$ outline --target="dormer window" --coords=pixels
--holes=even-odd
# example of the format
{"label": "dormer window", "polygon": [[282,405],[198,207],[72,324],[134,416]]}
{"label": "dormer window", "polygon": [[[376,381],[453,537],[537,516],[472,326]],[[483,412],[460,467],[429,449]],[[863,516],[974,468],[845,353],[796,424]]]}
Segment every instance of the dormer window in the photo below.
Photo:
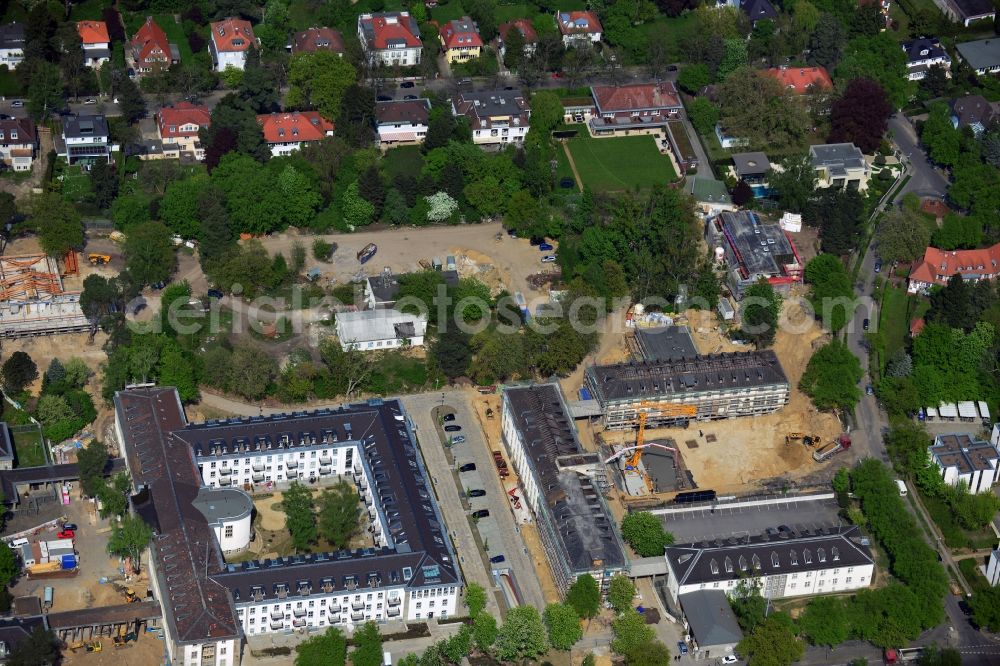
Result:
{"label": "dormer window", "polygon": [[755,553],[752,557],[752,563],[754,570],[760,571],[761,567],[761,562],[759,558]]}
{"label": "dormer window", "polygon": [[741,555],[739,559],[739,566],[741,571],[747,571],[748,567],[747,565],[747,561],[745,557]]}
{"label": "dormer window", "polygon": [[790,551],[789,555],[790,557],[790,561],[792,565],[798,565],[798,557],[797,553],[793,550],[794,551]]}
{"label": "dormer window", "polygon": [[232,41],[232,45],[238,47],[242,46],[245,44],[244,40],[240,39],[235,39]]}
{"label": "dormer window", "polygon": [[10,138],[13,140],[17,140],[18,139],[18,135],[17,130],[11,130],[10,134]]}
{"label": "dormer window", "polygon": [[824,563],[822,562],[826,562],[826,554],[824,549],[820,548],[819,548],[817,552],[819,562]]}
{"label": "dormer window", "polygon": [[711,573],[716,575],[720,573],[719,567],[717,561],[713,559],[710,561],[710,565]]}
{"label": "dormer window", "polygon": [[776,552],[772,552],[771,555],[771,559],[772,565],[774,568],[778,568],[780,566],[779,562],[779,558]]}
{"label": "dormer window", "polygon": [[833,561],[839,561],[839,552],[837,548],[833,547],[831,550],[832,553],[832,557]]}
{"label": "dormer window", "polygon": [[811,554],[809,550],[804,550],[803,553],[803,559],[806,564],[811,564],[812,562],[812,558]]}
{"label": "dormer window", "polygon": [[727,556],[724,561],[724,565],[727,573],[731,573],[734,571],[733,566],[732,560]]}

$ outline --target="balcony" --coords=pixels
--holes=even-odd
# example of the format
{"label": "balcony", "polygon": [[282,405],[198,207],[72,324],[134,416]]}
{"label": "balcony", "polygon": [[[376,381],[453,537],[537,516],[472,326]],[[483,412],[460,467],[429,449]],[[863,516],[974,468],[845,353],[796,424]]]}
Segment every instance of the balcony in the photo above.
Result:
{"label": "balcony", "polygon": [[223,467],[219,470],[219,474],[223,476],[228,476],[232,474],[234,470],[231,468],[227,467]]}
{"label": "balcony", "polygon": [[365,601],[355,601],[351,603],[351,607],[353,611],[363,610],[365,607]]}
{"label": "balcony", "polygon": [[306,615],[306,609],[304,608],[295,608],[293,611],[293,615],[298,618],[299,617],[305,617]]}
{"label": "balcony", "polygon": [[340,606],[331,606],[327,608],[328,615],[338,615],[342,612],[343,608]]}
{"label": "balcony", "polygon": [[388,606],[392,607],[399,606],[401,602],[401,598],[397,596],[398,597],[390,597],[387,602]]}
{"label": "balcony", "polygon": [[320,458],[320,464],[323,465],[328,465],[332,464],[332,457],[329,455],[321,455]]}
{"label": "balcony", "polygon": [[230,486],[232,483],[232,479],[227,476],[219,478],[219,485],[222,486]]}
{"label": "balcony", "polygon": [[322,475],[328,475],[332,474],[332,467],[329,465],[321,465],[319,469],[319,473]]}
{"label": "balcony", "polygon": [[283,621],[271,621],[269,625],[270,629],[274,631],[280,630],[284,628],[284,624]]}
{"label": "balcony", "polygon": [[252,475],[252,480],[257,483],[262,482],[264,481],[265,475],[262,473],[256,473]]}
{"label": "balcony", "polygon": [[283,611],[279,610],[272,609],[270,612],[270,618],[272,621],[279,620],[284,620],[284,615]]}
{"label": "balcony", "polygon": [[351,618],[353,622],[358,622],[364,620],[365,615],[363,614],[365,613],[351,613]]}
{"label": "balcony", "polygon": [[286,460],[285,463],[285,467],[288,469],[296,469],[298,466],[298,460]]}
{"label": "balcony", "polygon": [[297,619],[293,620],[293,627],[305,627],[307,622],[305,618],[299,618],[301,619]]}
{"label": "balcony", "polygon": [[398,608],[389,608],[386,612],[387,617],[395,617],[400,615],[400,609]]}
{"label": "balcony", "polygon": [[265,462],[261,459],[255,459],[252,465],[252,470],[255,472],[260,472],[264,471],[265,467]]}

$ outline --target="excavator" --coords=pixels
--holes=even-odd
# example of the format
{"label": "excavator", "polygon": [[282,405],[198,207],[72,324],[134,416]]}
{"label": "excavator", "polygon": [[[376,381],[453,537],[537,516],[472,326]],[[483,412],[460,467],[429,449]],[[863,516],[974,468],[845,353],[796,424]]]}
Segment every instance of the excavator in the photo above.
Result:
{"label": "excavator", "polygon": [[88,253],[88,259],[91,265],[97,266],[100,265],[105,265],[111,261],[110,255],[97,253]]}
{"label": "excavator", "polygon": [[640,470],[639,465],[642,452],[645,448],[654,447],[678,453],[676,448],[654,443],[646,444],[645,439],[645,429],[647,420],[651,414],[667,418],[684,417],[691,418],[697,416],[697,406],[674,403],[650,401],[643,401],[638,404],[638,420],[636,440],[634,445],[623,449],[603,462],[608,464],[628,454],[624,467],[626,471],[633,471],[642,476],[650,492],[655,492],[652,480]]}

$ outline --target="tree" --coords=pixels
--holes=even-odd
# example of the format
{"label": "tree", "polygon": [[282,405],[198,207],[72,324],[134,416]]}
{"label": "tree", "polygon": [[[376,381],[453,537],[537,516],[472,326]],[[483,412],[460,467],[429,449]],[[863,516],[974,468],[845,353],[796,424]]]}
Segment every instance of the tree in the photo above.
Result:
{"label": "tree", "polygon": [[781,307],[781,298],[768,283],[762,281],[747,288],[744,293],[743,302],[743,327],[742,334],[754,341],[758,348],[768,346],[774,341]]}
{"label": "tree", "polygon": [[22,351],[15,351],[3,364],[0,368],[4,391],[9,394],[19,394],[38,378],[37,366],[28,354]]}
{"label": "tree", "polygon": [[731,134],[746,140],[753,146],[776,148],[785,148],[799,144],[812,123],[804,106],[791,99],[787,91],[775,78],[760,73],[748,67],[741,67],[730,74],[717,88],[717,96],[721,110],[721,124]]}
{"label": "tree", "polygon": [[685,66],[678,75],[677,82],[678,86],[686,92],[692,95],[696,95],[705,87],[713,82],[712,74],[707,65],[698,63]]}
{"label": "tree", "polygon": [[921,129],[920,137],[930,157],[935,163],[945,166],[953,166],[958,162],[962,151],[962,132],[952,125],[952,113],[947,102],[936,102],[930,106],[928,116]]}
{"label": "tree", "polygon": [[688,118],[698,133],[704,135],[708,135],[712,133],[721,116],[719,108],[715,105],[706,97],[697,97],[687,105]]}
{"label": "tree", "polygon": [[754,199],[754,192],[748,183],[741,178],[733,189],[731,194],[733,203],[740,207],[745,206]]}
{"label": "tree", "polygon": [[842,190],[835,188],[827,188],[811,199],[803,212],[804,219],[809,225],[821,227],[821,248],[823,252],[839,256],[849,253],[856,248],[859,240],[865,208],[864,198],[858,191],[850,189]]}
{"label": "tree", "polygon": [[816,172],[807,153],[784,158],[781,162],[781,170],[771,168],[768,175],[768,183],[770,188],[775,191],[780,205],[783,210],[800,213],[805,209],[815,190],[816,180]]}
{"label": "tree", "polygon": [[331,488],[324,491],[319,499],[319,517],[318,521],[319,533],[322,537],[337,549],[343,549],[347,547],[351,539],[357,532],[359,528],[358,520],[360,512],[356,490],[348,483],[341,481]]}
{"label": "tree", "polygon": [[846,40],[846,31],[842,23],[834,16],[830,14],[821,14],[809,39],[810,57],[811,62],[832,70],[840,60]]}
{"label": "tree", "polygon": [[743,638],[737,647],[737,653],[749,659],[751,663],[772,666],[787,666],[801,659],[805,649],[803,644],[795,636],[790,618],[784,613],[774,613],[755,628],[751,634]]}
{"label": "tree", "polygon": [[251,400],[259,400],[266,394],[269,383],[277,376],[277,365],[271,357],[253,345],[247,344],[236,348],[231,358],[229,384],[237,393]]}
{"label": "tree", "polygon": [[141,92],[129,76],[121,76],[117,78],[117,92],[119,108],[122,116],[128,124],[133,124],[146,115],[147,110],[145,100]]}
{"label": "tree", "polygon": [[471,582],[467,584],[465,591],[465,603],[468,609],[468,613],[470,618],[476,619],[487,605],[487,593],[481,585]]}
{"label": "tree", "polygon": [[857,385],[863,375],[863,371],[857,358],[841,340],[834,339],[816,351],[810,359],[798,387],[810,397],[817,409],[824,410],[836,409],[852,410],[860,399],[861,393]]}
{"label": "tree", "polygon": [[984,587],[976,591],[969,603],[974,621],[979,625],[993,632],[1000,631],[1000,587]]}
{"label": "tree", "polygon": [[944,96],[947,92],[951,84],[948,71],[940,65],[935,64],[930,66],[927,70],[924,77],[919,83],[919,88],[926,98],[933,99]]}
{"label": "tree", "polygon": [[30,77],[28,87],[28,110],[31,116],[37,121],[44,121],[52,114],[59,111],[64,105],[64,88],[58,67],[52,63],[40,61],[25,61],[25,65],[31,66]]}
{"label": "tree", "polygon": [[355,631],[353,638],[354,648],[349,655],[352,666],[382,666],[383,662],[382,640],[378,626],[374,621],[368,621],[359,629]]}
{"label": "tree", "polygon": [[523,62],[525,56],[524,52],[525,42],[525,36],[517,26],[513,26],[508,29],[506,37],[503,44],[504,48],[503,62],[506,67],[513,71],[519,71]]}
{"label": "tree", "polygon": [[113,526],[112,532],[108,540],[107,549],[110,554],[131,560],[133,571],[138,572],[141,554],[148,544],[152,536],[152,529],[140,517],[130,514],[124,516],[117,525]]}
{"label": "tree", "polygon": [[962,662],[962,655],[956,648],[948,646],[941,648],[935,642],[930,645],[925,647],[917,662],[918,666],[961,666]]}
{"label": "tree", "polygon": [[368,146],[374,134],[373,128],[375,124],[375,92],[371,88],[353,84],[343,91],[341,107],[336,120],[336,134],[349,145],[358,148]]}
{"label": "tree", "polygon": [[847,86],[842,96],[833,102],[830,113],[831,129],[828,138],[828,143],[854,143],[863,153],[870,154],[877,150],[886,131],[888,119],[892,114],[893,108],[888,99],[885,91],[879,83],[870,79],[854,79]]}
{"label": "tree", "polygon": [[115,224],[116,229],[123,231],[127,233],[133,226],[150,220],[150,198],[143,193],[132,193],[119,195],[111,205],[111,217]]}
{"label": "tree", "polygon": [[532,95],[531,103],[532,129],[538,128],[541,134],[547,135],[563,120],[564,114],[562,103],[556,94],[552,91],[542,90]]}
{"label": "tree", "polygon": [[673,537],[666,531],[658,518],[649,512],[635,512],[627,515],[622,521],[621,527],[622,537],[640,557],[653,557],[662,556],[666,546],[673,543]]}
{"label": "tree", "polygon": [[729,602],[741,628],[745,632],[751,632],[758,624],[764,620],[767,607],[767,602],[760,593],[761,583],[752,579],[740,579],[729,598]]}
{"label": "tree", "polygon": [[572,606],[566,603],[551,603],[544,610],[544,622],[548,632],[549,643],[556,649],[565,651],[571,649],[573,645],[581,639],[583,634],[580,624],[580,617]]}
{"label": "tree", "polygon": [[[191,177],[174,181],[166,187],[164,197],[160,199],[158,211],[160,219],[176,234],[184,238],[201,238],[203,204],[208,202],[203,200],[202,196],[211,186],[209,177],[204,174],[197,174]],[[216,187],[212,192],[220,199],[217,203],[221,204],[225,197]]]}
{"label": "tree", "polygon": [[96,497],[99,489],[104,483],[104,472],[110,455],[105,444],[97,440],[92,440],[87,446],[78,450],[77,457],[81,487],[85,495],[89,497]]}
{"label": "tree", "polygon": [[160,222],[147,222],[132,229],[125,242],[123,252],[127,268],[138,284],[147,285],[167,281],[174,269],[175,254],[169,229]]}
{"label": "tree", "polygon": [[286,99],[286,105],[292,108],[307,108],[316,109],[322,117],[329,119],[336,118],[340,110],[344,92],[357,81],[357,72],[354,67],[348,60],[329,50],[319,50],[314,52],[305,52],[294,54],[289,61],[288,80],[289,89]]}
{"label": "tree", "polygon": [[645,623],[645,618],[633,608],[622,613],[614,620],[612,627],[614,636],[611,642],[611,650],[623,655],[631,654],[635,646],[645,645],[653,641],[655,635],[654,630]]}
{"label": "tree", "polygon": [[293,546],[299,551],[307,549],[310,544],[316,541],[317,533],[315,510],[315,503],[309,490],[297,482],[293,482],[288,490],[283,493],[282,500],[282,509],[286,516],[286,525],[292,537]]}
{"label": "tree", "polygon": [[320,635],[313,636],[296,646],[295,666],[344,666],[346,662],[347,643],[346,638],[341,630],[335,627],[328,627],[324,633]]}
{"label": "tree", "polygon": [[343,394],[349,398],[355,396],[367,383],[375,369],[375,363],[371,356],[357,349],[352,347],[345,351],[339,341],[332,337],[328,337],[321,342],[320,353],[324,363],[328,366],[338,394]]}
{"label": "tree", "polygon": [[46,193],[32,197],[29,204],[31,223],[38,234],[41,247],[46,254],[56,257],[64,255],[68,250],[82,248],[84,239],[83,227],[80,216],[72,204],[56,193]]}
{"label": "tree", "polygon": [[472,360],[469,335],[454,325],[449,325],[438,334],[437,340],[432,344],[432,354],[439,369],[448,377],[452,379],[465,375]]}
{"label": "tree", "polygon": [[91,188],[94,195],[94,202],[100,209],[105,210],[109,208],[118,195],[119,183],[118,176],[114,165],[98,160],[92,167],[90,173]]}
{"label": "tree", "polygon": [[[857,37],[849,41],[845,47],[843,56],[834,73],[836,81],[852,81],[856,79],[871,79],[881,86],[892,108],[900,108],[905,102],[912,86],[906,75],[906,56],[894,38],[887,31],[871,37]],[[875,130],[884,131],[876,117]]]}
{"label": "tree", "polygon": [[489,652],[497,640],[498,632],[497,619],[488,613],[480,613],[475,618],[473,624],[473,639],[476,646],[482,652]]}
{"label": "tree", "polygon": [[182,401],[186,403],[197,401],[200,396],[195,369],[188,355],[176,344],[167,344],[161,353],[158,374],[160,384],[175,387]]}
{"label": "tree", "polygon": [[424,198],[428,205],[427,220],[433,222],[442,222],[449,219],[458,208],[458,203],[448,194],[444,192],[438,192]]}
{"label": "tree", "polygon": [[886,261],[910,262],[922,256],[930,242],[931,236],[930,231],[917,212],[904,206],[900,209],[893,209],[883,216],[878,225],[876,235],[879,247],[879,256]]}
{"label": "tree", "polygon": [[581,618],[588,619],[595,617],[598,613],[600,608],[601,593],[596,580],[589,573],[578,577],[566,593],[565,602],[572,607]]}
{"label": "tree", "polygon": [[850,275],[839,258],[829,254],[820,254],[807,264],[805,272],[805,281],[812,286],[810,301],[816,316],[825,328],[835,333],[842,329],[853,315],[856,303],[852,280]]}
{"label": "tree", "polygon": [[39,625],[34,628],[26,639],[17,644],[10,654],[7,664],[11,666],[44,666],[59,663],[60,657],[60,642],[55,633]]}
{"label": "tree", "polygon": [[635,597],[635,587],[628,577],[623,574],[615,574],[610,581],[607,597],[609,602],[616,612],[620,613],[631,607],[633,598]]}
{"label": "tree", "polygon": [[810,602],[799,620],[799,629],[809,640],[814,645],[822,645],[833,647],[842,643],[847,640],[850,628],[850,622],[844,601],[834,597],[818,597]]}
{"label": "tree", "polygon": [[230,225],[224,199],[224,195],[219,188],[210,185],[200,192],[197,198],[197,204],[200,212],[199,255],[203,266],[223,256],[235,246],[236,237]]}
{"label": "tree", "polygon": [[546,652],[549,646],[546,637],[546,631],[541,616],[536,608],[529,606],[519,606],[509,610],[505,620],[498,633],[494,651],[497,658],[504,661],[511,661],[535,658]]}
{"label": "tree", "polygon": [[8,547],[4,548],[0,548],[0,586],[5,587],[9,586],[13,581],[17,575],[19,570],[17,559],[12,548]]}

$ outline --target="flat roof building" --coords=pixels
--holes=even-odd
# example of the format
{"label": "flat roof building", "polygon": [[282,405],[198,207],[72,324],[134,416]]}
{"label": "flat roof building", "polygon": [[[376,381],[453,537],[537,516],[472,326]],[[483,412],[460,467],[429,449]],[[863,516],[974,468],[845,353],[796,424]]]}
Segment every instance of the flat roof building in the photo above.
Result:
{"label": "flat roof building", "polygon": [[[709,420],[771,413],[785,405],[789,397],[789,382],[775,353],[771,349],[741,353],[726,353],[693,357],[675,361],[658,361],[591,366],[585,371],[585,383],[591,395],[601,405],[605,427],[609,429],[633,428],[637,425],[639,411],[648,412],[647,427],[674,425],[692,420]],[[697,411],[694,417],[667,416],[656,411],[656,405],[666,403],[693,406]]]}
{"label": "flat roof building", "polygon": [[392,308],[337,313],[335,322],[338,340],[345,351],[353,348],[364,351],[381,350],[408,346],[423,346],[427,325],[427,316],[420,314],[412,314],[393,309]]}
{"label": "flat roof building", "polygon": [[565,592],[580,575],[591,574],[602,586],[608,583],[612,575],[627,569],[628,563],[618,530],[602,495],[602,467],[599,455],[587,453],[579,443],[574,425],[557,383],[504,389],[501,419],[502,437],[525,490],[525,498],[537,519],[542,543],[560,591]]}
{"label": "flat roof building", "polygon": [[[931,460],[939,469],[945,485],[956,486],[960,483],[965,483],[971,493],[989,492],[997,479],[997,471],[999,456],[996,443],[977,440],[972,435],[963,433],[936,435],[933,445],[928,448],[928,453]],[[993,432],[995,439],[1000,440],[1000,433],[995,425]]]}
{"label": "flat roof building", "polygon": [[650,361],[672,361],[696,357],[698,353],[688,328],[684,326],[664,326],[649,328],[640,328],[636,330],[636,339],[639,350],[645,360]]}
{"label": "flat roof building", "polygon": [[726,267],[727,283],[734,297],[740,300],[747,288],[763,279],[778,291],[786,291],[794,284],[802,284],[804,267],[790,236],[777,222],[765,220],[753,211],[724,211],[706,223],[706,240],[711,247],[721,248]]}

